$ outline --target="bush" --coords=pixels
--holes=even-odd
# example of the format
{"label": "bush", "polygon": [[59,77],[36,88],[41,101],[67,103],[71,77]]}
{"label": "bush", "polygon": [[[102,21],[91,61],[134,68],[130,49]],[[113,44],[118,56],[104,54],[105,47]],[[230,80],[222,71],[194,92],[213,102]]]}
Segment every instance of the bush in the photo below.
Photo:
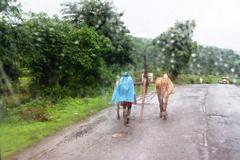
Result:
{"label": "bush", "polygon": [[102,58],[102,54],[112,50],[111,41],[107,38],[98,34],[97,32],[84,25],[78,28],[67,22],[63,21],[59,21],[50,18],[45,15],[35,15],[29,20],[25,22],[20,30],[26,34],[26,44],[22,47],[25,52],[21,54],[26,55],[26,65],[29,69],[31,71],[32,81],[30,88],[31,93],[36,97],[39,95],[53,96],[54,95],[59,97],[68,96],[77,96],[100,86],[106,84],[108,76],[111,71],[106,66],[104,59]]}
{"label": "bush", "polygon": [[30,121],[46,121],[50,120],[49,115],[48,116],[47,110],[53,103],[49,99],[43,98],[39,98],[34,100],[33,100],[30,102],[19,106],[8,110],[7,114],[8,114],[7,118],[8,117],[19,115],[19,117],[21,120]]}
{"label": "bush", "polygon": [[204,76],[203,83],[210,84],[212,83],[212,78],[210,76],[206,76],[205,78]]}
{"label": "bush", "polygon": [[34,108],[26,108],[22,111],[21,111],[20,115],[23,120],[27,121],[31,120],[29,121],[39,121],[44,122],[42,121],[47,121],[49,120],[49,116],[46,112],[45,108],[43,107],[38,107]]}

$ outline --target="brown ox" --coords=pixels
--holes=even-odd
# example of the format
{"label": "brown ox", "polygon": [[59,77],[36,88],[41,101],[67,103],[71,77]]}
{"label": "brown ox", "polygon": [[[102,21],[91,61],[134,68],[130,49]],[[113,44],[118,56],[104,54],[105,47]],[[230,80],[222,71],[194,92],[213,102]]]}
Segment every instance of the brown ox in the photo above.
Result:
{"label": "brown ox", "polygon": [[157,94],[159,103],[160,111],[160,118],[167,119],[167,105],[169,96],[173,91],[173,84],[171,80],[170,79],[167,74],[164,74],[163,77],[160,77],[156,79],[155,83],[155,87]]}

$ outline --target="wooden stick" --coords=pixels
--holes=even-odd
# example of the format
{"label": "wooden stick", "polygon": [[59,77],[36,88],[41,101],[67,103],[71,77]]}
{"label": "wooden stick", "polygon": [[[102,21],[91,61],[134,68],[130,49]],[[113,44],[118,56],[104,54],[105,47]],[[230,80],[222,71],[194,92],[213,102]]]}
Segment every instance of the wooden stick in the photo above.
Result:
{"label": "wooden stick", "polygon": [[146,83],[147,81],[145,77],[143,80],[142,96],[142,104],[140,112],[140,119],[142,122],[143,118],[143,116],[144,112],[143,114],[144,106],[145,99],[146,87]]}

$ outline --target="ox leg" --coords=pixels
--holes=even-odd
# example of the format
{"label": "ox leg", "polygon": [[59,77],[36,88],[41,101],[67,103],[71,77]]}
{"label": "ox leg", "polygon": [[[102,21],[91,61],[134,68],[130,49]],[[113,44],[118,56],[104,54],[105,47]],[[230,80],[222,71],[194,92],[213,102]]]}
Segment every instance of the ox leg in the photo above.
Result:
{"label": "ox leg", "polygon": [[163,107],[161,96],[158,92],[158,98],[159,104],[160,114],[160,118],[162,118],[162,114],[163,110],[162,105]]}
{"label": "ox leg", "polygon": [[161,114],[160,118],[164,117],[163,116],[164,111],[163,106],[164,108],[163,98],[161,98],[160,106]]}
{"label": "ox leg", "polygon": [[120,112],[119,114],[120,110],[120,105],[121,104],[117,103],[117,118],[119,121],[120,117]]}
{"label": "ox leg", "polygon": [[168,113],[167,115],[167,109],[168,97],[166,97],[163,103],[163,119],[166,120],[167,118]]}

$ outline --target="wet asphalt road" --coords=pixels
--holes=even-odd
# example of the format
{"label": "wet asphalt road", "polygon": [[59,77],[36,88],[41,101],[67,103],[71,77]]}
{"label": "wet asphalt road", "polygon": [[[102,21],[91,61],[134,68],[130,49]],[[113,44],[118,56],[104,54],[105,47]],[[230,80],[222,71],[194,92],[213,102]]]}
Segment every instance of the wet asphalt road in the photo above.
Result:
{"label": "wet asphalt road", "polygon": [[[116,106],[105,110],[86,121],[67,128],[53,136],[47,138],[35,146],[11,158],[17,160],[25,160],[29,159],[34,160],[99,160],[240,160],[240,88],[232,85],[215,85],[189,85],[176,87],[174,93],[169,99],[168,112],[168,120],[159,119],[159,110],[157,98],[153,92],[148,97],[144,112],[144,121],[140,124],[139,119],[140,105],[135,105],[132,110],[130,125],[125,127],[122,120],[116,120]],[[123,137],[113,138],[112,135],[118,132]]]}

